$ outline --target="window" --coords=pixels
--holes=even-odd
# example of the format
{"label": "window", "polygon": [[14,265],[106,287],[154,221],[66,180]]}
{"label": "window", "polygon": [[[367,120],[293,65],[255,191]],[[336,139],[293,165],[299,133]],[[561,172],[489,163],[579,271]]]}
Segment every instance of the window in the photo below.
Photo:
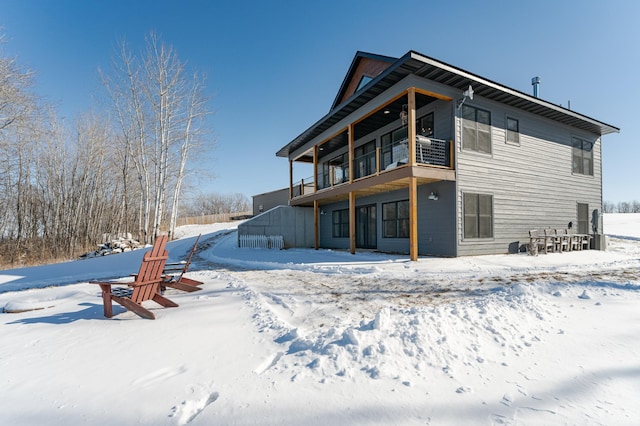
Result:
{"label": "window", "polygon": [[572,169],[573,173],[588,175],[593,175],[593,143],[589,141],[576,137],[572,137]]}
{"label": "window", "polygon": [[507,116],[506,121],[506,142],[519,145],[520,144],[519,121],[516,119]]}
{"label": "window", "polygon": [[434,137],[434,116],[433,112],[424,116],[417,120],[416,132],[419,135],[430,137]]}
{"label": "window", "polygon": [[359,178],[373,174],[376,172],[376,147],[375,140],[370,142],[354,149],[354,170],[355,174],[354,178]]}
{"label": "window", "polygon": [[333,173],[333,185],[335,185],[349,181],[349,168],[348,153],[345,153],[332,159],[330,163],[332,167]]}
{"label": "window", "polygon": [[[383,170],[392,163],[398,162],[405,165],[408,161],[408,146],[406,142],[408,141],[408,126],[404,126],[384,135],[381,138],[381,169]],[[434,114],[430,113],[416,120],[416,128],[417,134],[429,137],[434,136]]]}
{"label": "window", "polygon": [[409,201],[407,200],[382,204],[383,212],[383,238],[409,238]]}
{"label": "window", "polygon": [[465,193],[463,196],[463,213],[464,221],[463,225],[464,238],[472,239],[473,238],[489,238],[493,237],[493,229],[492,225],[493,219],[493,196],[480,194]]}
{"label": "window", "polygon": [[335,238],[349,238],[349,209],[345,209],[341,210],[337,210],[333,211],[332,216],[332,236]]}
{"label": "window", "polygon": [[462,130],[463,148],[469,150],[491,154],[491,112],[466,105],[462,106]]}
{"label": "window", "polygon": [[369,83],[372,79],[372,77],[365,75],[364,74],[361,78],[356,90],[356,92],[357,92]]}
{"label": "window", "polygon": [[329,162],[323,162],[320,166],[318,172],[317,189],[322,189],[330,187],[329,173],[330,169],[329,166]]}
{"label": "window", "polygon": [[381,169],[385,169],[393,163],[404,164],[408,163],[408,147],[407,143],[408,139],[408,132],[407,127],[403,127],[392,132],[386,134],[381,137],[381,150],[382,162]]}

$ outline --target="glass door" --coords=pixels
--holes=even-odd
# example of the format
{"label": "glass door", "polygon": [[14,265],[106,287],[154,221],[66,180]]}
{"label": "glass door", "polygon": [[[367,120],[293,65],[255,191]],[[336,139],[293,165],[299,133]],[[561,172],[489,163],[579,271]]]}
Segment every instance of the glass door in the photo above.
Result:
{"label": "glass door", "polygon": [[357,248],[373,249],[377,248],[377,234],[376,205],[371,205],[367,206],[356,207],[356,244]]}

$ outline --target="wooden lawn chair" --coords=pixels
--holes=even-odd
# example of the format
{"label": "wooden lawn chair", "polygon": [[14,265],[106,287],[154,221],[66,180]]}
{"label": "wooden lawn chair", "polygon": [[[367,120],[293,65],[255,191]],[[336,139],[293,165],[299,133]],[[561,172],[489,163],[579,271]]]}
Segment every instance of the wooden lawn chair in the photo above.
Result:
{"label": "wooden lawn chair", "polygon": [[543,249],[546,255],[549,251],[550,248],[552,252],[553,252],[555,248],[555,233],[550,229],[545,229],[544,232]]}
{"label": "wooden lawn chair", "polygon": [[192,257],[197,249],[197,245],[201,236],[201,233],[196,239],[192,248],[186,260],[181,262],[164,264],[163,277],[164,279],[161,285],[161,290],[164,291],[168,287],[174,288],[182,291],[191,292],[201,290],[198,286],[204,283],[184,276],[184,275],[188,270],[190,266]]}
{"label": "wooden lawn chair", "polygon": [[570,251],[574,251],[581,250],[582,248],[580,243],[581,239],[582,238],[578,235],[577,235],[570,230],[568,232],[569,239]]}
{"label": "wooden lawn chair", "polygon": [[[160,286],[163,281],[163,269],[169,253],[165,250],[167,236],[158,236],[152,249],[144,254],[139,272],[134,275],[134,281],[129,283],[115,282],[90,282],[101,286],[105,317],[111,318],[113,316],[112,301],[116,302],[125,308],[144,318],[155,319],[155,315],[150,311],[142,306],[142,302],[151,300],[165,307],[177,307],[178,305],[160,294]],[[115,285],[126,285],[129,287],[111,287]]]}
{"label": "wooden lawn chair", "polygon": [[559,252],[568,251],[570,250],[570,241],[569,236],[566,230],[567,229],[555,229],[556,236],[555,241],[555,243],[558,248]]}
{"label": "wooden lawn chair", "polygon": [[528,251],[530,255],[537,256],[539,252],[540,248],[543,248],[543,243],[538,231],[539,230],[529,230],[529,242]]}

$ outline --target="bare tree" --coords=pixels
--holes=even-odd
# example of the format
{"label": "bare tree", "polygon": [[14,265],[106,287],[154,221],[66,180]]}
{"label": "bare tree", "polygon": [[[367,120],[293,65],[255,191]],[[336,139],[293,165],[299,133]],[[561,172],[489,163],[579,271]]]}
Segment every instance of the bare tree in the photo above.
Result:
{"label": "bare tree", "polygon": [[183,216],[198,216],[212,214],[236,213],[251,211],[251,204],[249,198],[243,194],[238,193],[232,194],[224,194],[212,193],[210,194],[201,194],[192,199],[182,210]]}
{"label": "bare tree", "polygon": [[616,211],[616,207],[614,203],[609,201],[604,201],[603,204],[603,212],[606,213],[615,213]]}
{"label": "bare tree", "polygon": [[[109,93],[119,123],[123,145],[121,157],[133,163],[138,178],[140,193],[140,227],[148,243],[159,233],[167,203],[171,206],[169,230],[173,234],[182,185],[185,178],[190,151],[204,145],[203,123],[206,116],[211,113],[208,109],[208,99],[204,94],[204,79],[195,72],[191,78],[187,78],[185,65],[179,59],[175,50],[170,46],[163,44],[155,34],[151,33],[146,39],[146,51],[138,56],[131,53],[124,42],[119,45],[118,57],[114,60],[113,74],[109,76],[103,73],[103,82]],[[169,204],[167,199],[171,184],[173,189]]]}

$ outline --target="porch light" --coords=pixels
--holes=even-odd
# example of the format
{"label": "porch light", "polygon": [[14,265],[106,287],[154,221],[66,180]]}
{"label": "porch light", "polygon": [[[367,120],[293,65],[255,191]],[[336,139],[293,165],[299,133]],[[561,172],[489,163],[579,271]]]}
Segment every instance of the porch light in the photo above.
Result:
{"label": "porch light", "polygon": [[431,200],[438,200],[439,197],[438,196],[437,192],[433,192],[433,191],[429,194],[428,199]]}
{"label": "porch light", "polygon": [[402,106],[402,110],[399,115],[400,117],[401,122],[403,126],[407,124],[408,122],[408,111],[407,113],[408,106],[409,105],[405,104]]}

